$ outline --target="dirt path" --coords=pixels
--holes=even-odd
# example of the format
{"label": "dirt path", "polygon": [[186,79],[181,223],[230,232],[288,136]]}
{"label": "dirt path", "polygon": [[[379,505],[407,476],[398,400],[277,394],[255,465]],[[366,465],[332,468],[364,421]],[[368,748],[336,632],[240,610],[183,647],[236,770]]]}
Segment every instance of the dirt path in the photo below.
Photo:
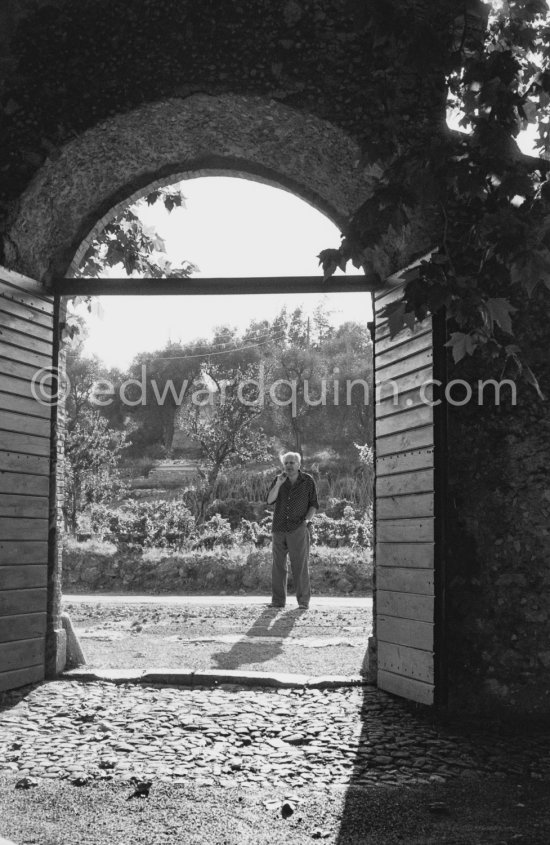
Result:
{"label": "dirt path", "polygon": [[123,668],[135,670],[162,668],[199,670],[222,669],[293,673],[313,675],[356,675],[362,673],[372,624],[372,600],[324,599],[304,613],[291,605],[280,611],[266,607],[266,597],[211,597],[172,598],[169,602],[153,597],[132,597],[129,602],[123,597],[69,597],[64,598],[63,609],[69,613],[90,668]]}

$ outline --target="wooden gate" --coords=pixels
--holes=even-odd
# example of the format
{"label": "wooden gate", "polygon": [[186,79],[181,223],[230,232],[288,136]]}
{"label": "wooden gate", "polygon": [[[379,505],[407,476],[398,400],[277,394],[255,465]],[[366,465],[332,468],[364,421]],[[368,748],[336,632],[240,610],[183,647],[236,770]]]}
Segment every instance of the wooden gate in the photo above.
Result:
{"label": "wooden gate", "polygon": [[[43,680],[45,672],[45,634],[46,630],[49,514],[51,409],[47,401],[49,376],[43,370],[51,368],[54,330],[54,302],[38,283],[0,267],[0,691]],[[36,376],[41,370],[44,377]]]}
{"label": "wooden gate", "polygon": [[401,297],[403,282],[395,278],[388,280],[388,288],[374,296],[375,328],[375,380],[377,387],[375,410],[376,481],[375,490],[376,633],[378,661],[378,686],[387,691],[424,704],[431,704],[441,696],[437,667],[442,665],[442,656],[436,648],[436,626],[441,629],[442,585],[437,537],[439,526],[436,465],[441,447],[431,400],[434,375],[434,330],[431,317],[391,338],[387,319],[380,315],[387,304]]}

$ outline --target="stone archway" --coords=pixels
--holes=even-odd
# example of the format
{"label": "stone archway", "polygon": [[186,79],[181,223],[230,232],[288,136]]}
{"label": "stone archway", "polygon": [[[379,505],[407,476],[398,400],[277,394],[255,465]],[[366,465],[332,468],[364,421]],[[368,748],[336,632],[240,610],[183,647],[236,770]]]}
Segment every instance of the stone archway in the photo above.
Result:
{"label": "stone archway", "polygon": [[113,216],[118,206],[156,186],[192,176],[221,174],[241,175],[287,189],[319,209],[339,225],[368,197],[375,181],[371,171],[363,166],[359,147],[348,135],[328,122],[262,98],[227,95],[214,97],[202,94],[153,104],[101,123],[64,147],[59,157],[46,163],[20,200],[6,237],[6,252],[11,267],[46,283],[53,274],[64,274],[81,248],[85,249],[90,237]]}
{"label": "stone archway", "polygon": [[[118,208],[155,186],[191,176],[227,174],[260,180],[294,193],[341,225],[369,194],[374,182],[362,165],[359,147],[343,131],[317,118],[264,99],[231,95],[215,97],[201,95],[155,103],[98,125],[64,147],[60,156],[46,163],[23,194],[12,217],[5,245],[9,266],[43,283],[45,294],[51,277],[70,273],[71,264],[95,234],[116,213]],[[53,474],[50,489],[48,584],[48,614],[46,640],[46,672],[52,677],[64,663],[60,611],[61,556],[57,541],[59,528],[57,503],[63,493]],[[61,421],[59,407],[54,410],[52,438]]]}
{"label": "stone archway", "polygon": [[[11,222],[5,246],[10,265],[43,283],[45,292],[54,276],[69,275],[95,235],[122,207],[158,186],[191,177],[215,175],[231,175],[261,181],[289,191],[315,207],[341,227],[369,196],[382,171],[364,164],[359,146],[339,128],[310,114],[303,113],[261,98],[230,95],[215,96],[201,95],[158,102],[103,122],[65,146],[58,157],[47,162],[23,194]],[[49,573],[49,632],[58,630],[61,567],[55,532],[50,532]],[[420,215],[403,243],[396,246],[394,259],[403,268],[412,250],[429,244]],[[50,674],[64,661],[56,651],[56,638],[50,635],[47,660]],[[56,522],[55,501],[61,494],[50,489],[50,526]]]}

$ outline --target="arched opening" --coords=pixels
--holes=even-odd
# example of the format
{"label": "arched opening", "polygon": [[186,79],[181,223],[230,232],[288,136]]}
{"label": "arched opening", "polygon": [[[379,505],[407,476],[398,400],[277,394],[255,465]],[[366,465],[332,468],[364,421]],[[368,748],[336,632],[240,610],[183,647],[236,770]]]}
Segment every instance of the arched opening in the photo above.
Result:
{"label": "arched opening", "polygon": [[[35,292],[47,300],[59,286],[59,277],[66,274],[78,248],[99,222],[105,224],[116,205],[153,184],[180,175],[210,175],[213,170],[244,174],[286,188],[312,204],[340,225],[366,198],[379,175],[377,168],[364,167],[358,146],[340,130],[329,123],[260,98],[226,95],[215,97],[196,95],[183,100],[155,103],[101,124],[65,146],[59,157],[47,163],[22,198],[12,222],[5,250],[12,265],[40,282]],[[54,531],[50,531],[48,580],[49,672],[54,674],[62,651],[59,623],[60,596]],[[427,246],[423,220],[417,219],[407,243],[395,244],[395,269],[407,265],[411,251]],[[392,642],[390,664],[400,675],[407,672],[412,654]],[[398,591],[405,593],[404,603],[409,607],[411,588],[406,576]],[[299,281],[292,280],[284,290],[305,289]],[[59,491],[50,489],[52,508]],[[59,311],[54,311],[52,327],[59,319]],[[340,290],[348,283],[331,283]],[[62,293],[72,292],[65,286]]]}
{"label": "arched opening", "polygon": [[[104,328],[96,321],[92,348],[104,357],[113,333],[125,354],[112,359],[125,371],[115,376],[115,391],[132,380],[148,385],[143,405],[125,389],[117,429],[130,431],[131,448],[123,456],[126,492],[105,498],[96,475],[91,471],[87,505],[85,489],[80,488],[79,524],[70,526],[84,543],[71,542],[64,548],[64,592],[144,593],[145,606],[134,605],[134,617],[107,602],[92,619],[88,598],[83,604],[71,595],[64,604],[84,641],[87,662],[96,668],[152,669],[156,665],[182,668],[359,676],[366,666],[365,655],[371,630],[372,544],[372,348],[367,323],[372,315],[368,293],[260,293],[158,297],[102,297],[102,310],[108,315],[114,305],[119,319]],[[170,211],[151,205],[139,209],[144,223],[154,227],[166,245],[166,256],[176,268],[185,257],[201,269],[192,274],[200,287],[201,275],[224,277],[270,276],[295,278],[316,274],[316,253],[339,237],[339,231],[322,216],[290,194],[250,182],[240,178],[205,176],[180,182],[187,207]],[[295,617],[292,575],[285,616],[262,610],[271,595],[271,516],[264,497],[278,466],[278,453],[294,448],[303,455],[303,469],[315,477],[320,501],[311,553],[312,605],[307,620]],[[200,501],[201,481],[214,462],[185,428],[201,376],[221,382],[246,373],[263,391],[261,409],[243,441],[243,453],[221,463],[207,502]],[[68,396],[70,449],[82,456],[82,439],[91,436],[74,416],[84,413]],[[93,364],[67,350],[71,389],[77,392]],[[71,270],[90,265],[84,249],[101,233],[96,225],[77,254]],[[162,531],[161,520],[183,524],[183,510],[191,518],[180,537]],[[157,596],[151,605],[151,593],[180,594],[180,612]],[[152,508],[157,510],[149,536],[135,536]],[[156,343],[146,335],[153,322],[167,326]],[[124,270],[105,264],[104,288]],[[133,338],[130,331],[139,308],[148,318]],[[189,594],[212,595],[215,611],[202,600],[184,601]],[[161,415],[171,420],[160,435],[150,420]],[[258,428],[266,435],[262,454],[253,454]],[[160,186],[156,183],[128,200],[130,204]],[[95,374],[104,384],[110,375],[104,364]],[[83,462],[74,467],[68,465],[83,483]],[[150,623],[138,638],[134,634],[146,618]],[[169,390],[177,399],[173,406],[165,401]],[[100,410],[112,420],[107,400]],[[113,483],[105,477],[102,485],[113,492]],[[121,205],[111,213],[111,221],[126,207]],[[189,384],[182,395],[182,376]],[[135,341],[134,356],[126,350]],[[74,495],[74,482],[65,491]]]}

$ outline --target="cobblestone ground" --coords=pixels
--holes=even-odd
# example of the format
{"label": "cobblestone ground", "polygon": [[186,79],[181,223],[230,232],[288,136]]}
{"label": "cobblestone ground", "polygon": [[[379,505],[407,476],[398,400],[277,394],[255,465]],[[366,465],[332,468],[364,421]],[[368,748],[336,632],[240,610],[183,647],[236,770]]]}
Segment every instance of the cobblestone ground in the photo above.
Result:
{"label": "cobblestone ground", "polygon": [[353,783],[358,785],[440,783],[459,778],[474,779],[520,777],[535,780],[550,780],[550,735],[510,737],[447,728],[433,724],[427,716],[370,686],[327,690],[277,689],[251,689],[228,684],[212,688],[180,688],[91,682],[57,681],[4,694],[0,702],[0,770],[24,777],[67,779],[77,784],[96,779],[124,781],[134,778],[209,786],[242,786],[328,789]]}

